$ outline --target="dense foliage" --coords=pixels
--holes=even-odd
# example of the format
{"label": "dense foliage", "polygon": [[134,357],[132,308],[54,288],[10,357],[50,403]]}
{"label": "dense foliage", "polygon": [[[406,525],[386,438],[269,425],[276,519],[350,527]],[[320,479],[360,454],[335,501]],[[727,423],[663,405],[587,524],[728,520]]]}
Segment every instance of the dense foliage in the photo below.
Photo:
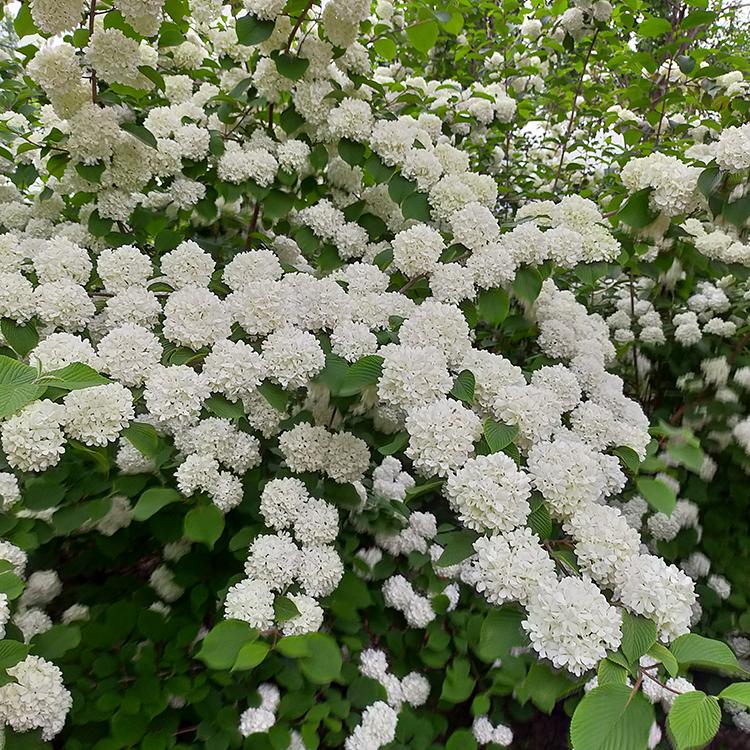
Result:
{"label": "dense foliage", "polygon": [[0,65],[0,330],[0,711],[6,748],[268,749],[553,747],[552,737],[529,739],[540,714],[555,714],[575,750],[688,748],[750,742],[750,557],[745,492],[750,464],[749,97],[747,33],[740,8],[706,3],[458,1],[450,4],[356,0],[36,0],[6,6]]}

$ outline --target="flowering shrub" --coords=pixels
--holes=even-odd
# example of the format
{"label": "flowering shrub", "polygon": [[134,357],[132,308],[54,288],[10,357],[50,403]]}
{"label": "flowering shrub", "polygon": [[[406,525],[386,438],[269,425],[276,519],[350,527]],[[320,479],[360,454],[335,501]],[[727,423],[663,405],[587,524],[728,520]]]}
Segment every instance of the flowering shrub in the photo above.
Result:
{"label": "flowering shrub", "polygon": [[[344,748],[510,746],[532,707],[544,713],[563,703],[575,750],[654,748],[668,739],[678,750],[703,746],[719,731],[722,708],[738,727],[750,729],[746,592],[729,602],[731,583],[710,567],[722,534],[704,533],[701,505],[715,515],[717,461],[742,482],[750,451],[745,322],[750,126],[727,123],[689,149],[670,135],[669,153],[630,154],[618,174],[570,174],[571,126],[549,154],[528,155],[529,190],[500,195],[502,164],[492,140],[506,138],[544,84],[540,77],[456,81],[407,75],[432,48],[464,46],[462,13],[357,1],[246,0],[225,6],[214,0],[35,0],[16,9],[17,49],[4,65],[8,112],[2,119],[0,353],[0,528],[0,711],[7,747],[126,748]],[[606,35],[613,7],[601,1],[554,8],[553,19],[515,10],[513,34],[563,56]]]}

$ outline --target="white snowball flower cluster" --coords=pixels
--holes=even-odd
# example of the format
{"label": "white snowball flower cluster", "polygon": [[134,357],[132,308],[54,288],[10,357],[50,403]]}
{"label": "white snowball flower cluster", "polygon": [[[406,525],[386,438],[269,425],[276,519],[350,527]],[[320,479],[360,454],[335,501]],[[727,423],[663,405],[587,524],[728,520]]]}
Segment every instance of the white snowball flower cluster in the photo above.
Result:
{"label": "white snowball flower cluster", "polygon": [[428,552],[429,542],[437,535],[437,523],[434,515],[414,510],[409,516],[407,525],[397,533],[381,533],[376,535],[376,542],[380,548],[387,550],[392,556],[407,555],[414,551],[424,553]]}
{"label": "white snowball flower cluster", "polygon": [[503,453],[497,453],[468,460],[461,469],[449,475],[445,488],[445,494],[461,522],[469,528],[477,530],[509,531],[516,527],[524,524],[530,511],[528,500],[531,493],[531,484],[528,476],[518,469],[514,461]]}
{"label": "white snowball flower cluster", "polygon": [[389,671],[386,654],[381,650],[373,648],[363,650],[360,656],[360,673],[381,683],[386,690],[388,704],[398,711],[404,703],[417,707],[422,705],[427,701],[430,691],[429,681],[422,675],[416,672],[411,672],[401,679],[397,677]]}
{"label": "white snowball flower cluster", "polygon": [[393,456],[386,456],[378,467],[374,469],[372,473],[374,492],[390,500],[403,501],[408,490],[415,486],[415,480],[408,472],[404,471],[401,461]]}
{"label": "white snowball flower cluster", "polygon": [[490,603],[499,605],[509,601],[517,601],[523,604],[528,603],[542,585],[554,578],[555,572],[554,562],[541,545],[539,540],[528,527],[523,527],[515,530],[486,537],[480,537],[474,544],[477,555],[471,562],[471,568],[464,573],[465,577]]}
{"label": "white snowball flower cluster", "polygon": [[696,600],[693,581],[674,565],[669,565],[660,558],[650,555],[639,555],[629,558],[615,574],[615,594],[622,604],[635,613],[652,619],[656,622],[660,639],[665,643],[689,631],[693,605]]}
{"label": "white snowball flower cluster", "polygon": [[360,723],[346,740],[345,745],[346,750],[375,750],[395,740],[396,725],[398,720],[398,712],[385,702],[379,701],[365,708]]}
{"label": "white snowball flower cluster", "polygon": [[417,593],[410,582],[400,575],[396,575],[386,580],[383,585],[383,595],[386,605],[403,613],[409,625],[414,628],[424,628],[435,618],[436,614],[429,599]]}
{"label": "white snowball flower cluster", "polygon": [[527,607],[527,617],[522,624],[529,636],[532,646],[542,657],[549,658],[556,667],[564,667],[574,674],[580,675],[594,668],[607,653],[618,648],[622,639],[620,611],[608,603],[596,585],[589,581],[572,577],[566,577],[559,581],[552,580],[536,590]]}
{"label": "white snowball flower cluster", "polygon": [[347,432],[330,432],[324,427],[301,423],[279,437],[279,446],[290,469],[295,472],[315,471],[324,473],[337,482],[355,482],[361,479],[369,467],[370,453],[366,442],[352,434]]}
{"label": "white snowball flower cluster", "polygon": [[72,704],[72,697],[63,684],[62,673],[55,665],[38,656],[30,655],[7,671],[16,680],[0,687],[0,719],[15,731],[22,732],[37,728],[41,729],[43,740],[50,740],[62,729],[67,714]]}
{"label": "white snowball flower cluster", "polygon": [[511,729],[505,725],[501,724],[493,725],[490,721],[488,717],[484,716],[476,716],[472,725],[472,734],[479,745],[486,745],[492,743],[505,747],[510,746],[513,740],[513,734]]}
{"label": "white snowball flower cluster", "polygon": [[240,716],[239,730],[243,737],[247,737],[253,733],[266,732],[276,724],[276,716],[280,700],[279,689],[271,683],[262,683],[256,687],[261,699],[259,706],[246,709]]}
{"label": "white snowball flower cluster", "polygon": [[634,192],[649,189],[649,202],[656,211],[662,212],[671,217],[688,213],[699,205],[699,194],[696,181],[702,169],[685,165],[675,157],[655,152],[646,157],[631,159],[622,170],[621,177],[624,185]]}

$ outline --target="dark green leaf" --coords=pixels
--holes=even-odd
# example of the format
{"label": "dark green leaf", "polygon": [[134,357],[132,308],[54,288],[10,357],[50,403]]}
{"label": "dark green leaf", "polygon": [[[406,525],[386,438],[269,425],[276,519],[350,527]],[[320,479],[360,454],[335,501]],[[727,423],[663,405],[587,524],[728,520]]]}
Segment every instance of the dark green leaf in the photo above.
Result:
{"label": "dark green leaf", "polygon": [[197,506],[187,513],[184,520],[184,530],[185,536],[193,541],[203,543],[211,549],[220,537],[224,529],[225,522],[224,515],[214,504]]}
{"label": "dark green leaf", "polygon": [[236,24],[236,32],[239,43],[243,45],[250,46],[258,44],[269,38],[273,32],[275,25],[274,20],[260,20],[251,15],[247,15],[237,19]]}
{"label": "dark green leaf", "polygon": [[164,487],[154,487],[143,492],[136,504],[133,510],[133,516],[136,521],[144,521],[153,516],[164,507],[172,503],[180,501],[182,498],[181,494],[175,489]]}

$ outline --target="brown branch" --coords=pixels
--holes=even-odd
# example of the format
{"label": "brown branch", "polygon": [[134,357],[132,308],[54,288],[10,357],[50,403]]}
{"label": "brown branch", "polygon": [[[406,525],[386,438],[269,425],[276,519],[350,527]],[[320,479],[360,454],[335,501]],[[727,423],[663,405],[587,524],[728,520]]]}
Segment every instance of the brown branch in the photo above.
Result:
{"label": "brown branch", "polygon": [[260,200],[257,198],[252,216],[245,239],[245,250],[249,250],[252,244],[252,235],[255,231],[257,226],[260,210]]}
{"label": "brown branch", "polygon": [[584,59],[575,94],[573,99],[569,121],[562,145],[560,157],[552,189],[553,194],[555,192],[560,177],[569,140],[574,125],[577,102],[581,94],[583,85],[583,80],[599,31],[598,27],[592,36],[591,43]]}
{"label": "brown branch", "polygon": [[288,37],[286,48],[287,53],[290,49],[295,36],[301,25],[304,21],[308,13],[317,0],[309,0],[309,1],[298,17]]}
{"label": "brown branch", "polygon": [[[90,7],[88,23],[89,39],[93,36],[96,11],[96,4],[97,0],[90,0]],[[92,66],[90,79],[91,83],[91,93],[92,103],[96,104],[97,100],[97,76],[94,68]]]}
{"label": "brown branch", "polygon": [[[637,347],[633,343],[632,351],[635,382],[635,393],[637,399],[640,394],[640,383],[637,353]],[[635,319],[635,298],[633,277],[631,272],[629,275],[629,293],[630,297],[631,319]]]}

